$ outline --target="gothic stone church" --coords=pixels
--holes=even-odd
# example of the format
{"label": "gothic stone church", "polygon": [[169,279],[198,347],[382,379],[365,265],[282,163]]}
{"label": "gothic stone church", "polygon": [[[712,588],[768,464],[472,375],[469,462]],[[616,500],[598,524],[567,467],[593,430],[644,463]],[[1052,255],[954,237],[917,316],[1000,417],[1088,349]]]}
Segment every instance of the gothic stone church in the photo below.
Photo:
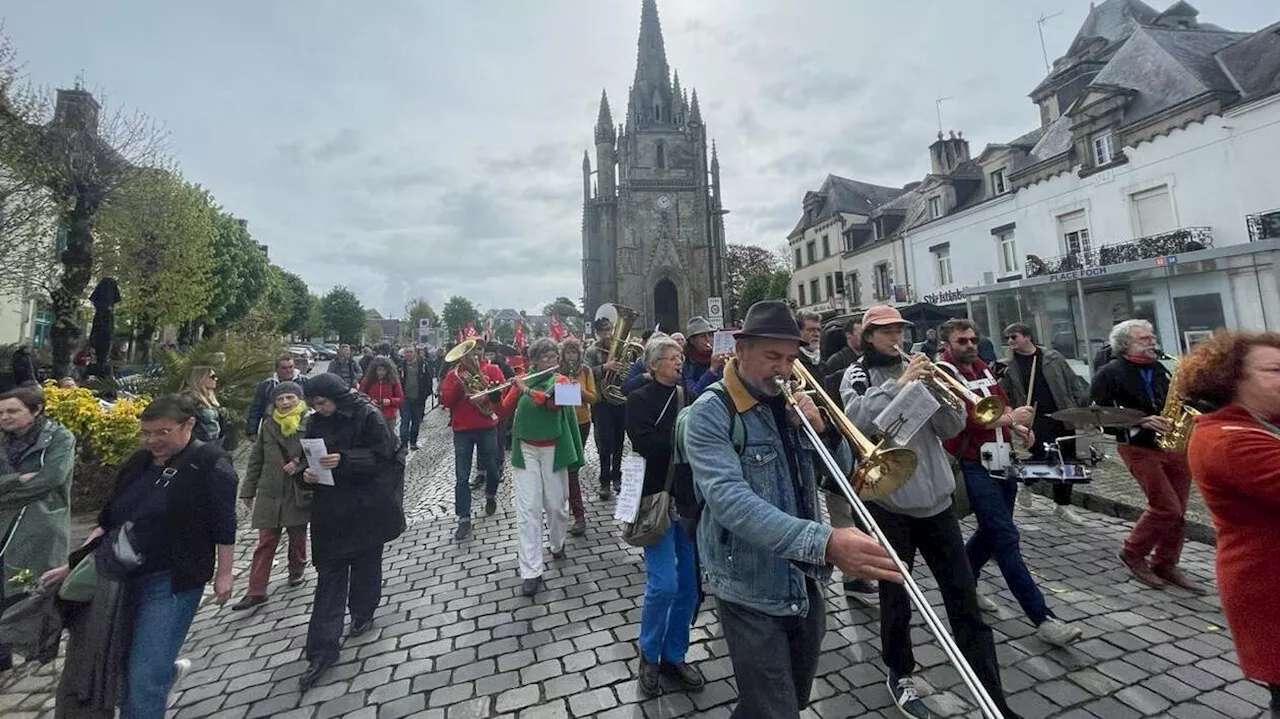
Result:
{"label": "gothic stone church", "polygon": [[725,254],[719,163],[713,146],[709,149],[696,90],[687,95],[669,69],[655,0],[643,0],[636,71],[623,125],[615,126],[606,95],[602,94],[595,134],[596,164],[594,193],[589,152],[583,158],[583,253],[584,311],[592,317],[603,303],[618,303],[638,311],[635,334],[659,324],[664,332],[682,331],[691,316],[707,314],[707,298],[721,295]]}

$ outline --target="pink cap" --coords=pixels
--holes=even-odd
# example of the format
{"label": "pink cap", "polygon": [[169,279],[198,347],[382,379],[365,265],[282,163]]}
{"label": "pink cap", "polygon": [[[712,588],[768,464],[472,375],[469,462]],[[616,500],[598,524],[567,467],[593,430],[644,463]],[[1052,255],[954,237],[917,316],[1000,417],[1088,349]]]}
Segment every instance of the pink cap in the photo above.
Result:
{"label": "pink cap", "polygon": [[862,326],[867,327],[900,325],[905,326],[913,326],[913,323],[905,320],[897,309],[888,305],[879,305],[869,308],[864,314],[862,320]]}

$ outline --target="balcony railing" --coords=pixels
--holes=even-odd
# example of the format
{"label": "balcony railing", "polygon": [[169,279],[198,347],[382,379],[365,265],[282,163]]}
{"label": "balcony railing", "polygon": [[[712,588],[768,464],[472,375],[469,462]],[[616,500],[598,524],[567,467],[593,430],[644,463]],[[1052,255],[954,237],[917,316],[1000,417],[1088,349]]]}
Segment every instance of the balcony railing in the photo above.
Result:
{"label": "balcony railing", "polygon": [[1251,242],[1280,238],[1280,209],[1245,216],[1249,237]]}
{"label": "balcony railing", "polygon": [[1044,259],[1029,256],[1025,266],[1026,277],[1031,277],[1071,272],[1093,267],[1098,267],[1195,251],[1213,247],[1212,229],[1208,227],[1189,227],[1161,234],[1141,238],[1123,243],[1105,245],[1098,248]]}

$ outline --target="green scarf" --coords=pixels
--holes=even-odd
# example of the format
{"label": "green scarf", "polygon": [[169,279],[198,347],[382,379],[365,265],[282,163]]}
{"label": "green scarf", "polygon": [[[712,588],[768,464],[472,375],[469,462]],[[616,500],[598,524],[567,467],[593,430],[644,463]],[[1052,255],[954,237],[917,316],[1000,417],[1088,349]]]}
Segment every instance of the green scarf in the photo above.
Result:
{"label": "green scarf", "polygon": [[[566,406],[549,409],[536,403],[530,395],[522,395],[518,402],[512,425],[512,446],[511,463],[514,468],[525,469],[520,440],[542,441],[556,440],[553,467],[555,471],[565,468],[572,470],[580,468],[583,463],[583,449],[574,407]],[[540,378],[527,384],[533,390],[549,392],[560,374]]]}
{"label": "green scarf", "polygon": [[272,411],[272,418],[280,426],[283,437],[291,437],[296,434],[307,409],[306,403],[301,401],[286,413],[281,413],[278,409],[273,406]]}

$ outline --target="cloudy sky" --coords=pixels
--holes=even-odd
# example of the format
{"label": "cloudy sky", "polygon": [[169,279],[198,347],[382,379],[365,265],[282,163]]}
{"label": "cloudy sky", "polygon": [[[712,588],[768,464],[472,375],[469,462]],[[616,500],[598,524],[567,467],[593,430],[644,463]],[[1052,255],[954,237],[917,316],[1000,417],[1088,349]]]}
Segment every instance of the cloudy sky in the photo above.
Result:
{"label": "cloudy sky", "polygon": [[[156,0],[0,0],[0,14],[35,83],[68,87],[79,74],[114,106],[142,110],[166,125],[184,174],[212,190],[224,207],[244,218],[278,263],[300,274],[318,293],[344,283],[385,314],[398,315],[407,298],[422,295],[438,307],[450,294],[465,294],[483,307],[537,308],[557,295],[580,297],[581,155],[591,145],[601,87],[607,90],[619,118],[634,71],[641,0],[225,0],[197,3]],[[1011,139],[1035,127],[1039,116],[1026,95],[1045,74],[1035,19],[1061,11],[1043,31],[1051,60],[1064,51],[1087,13],[1089,0],[658,0],[669,62],[699,94],[708,131],[720,144],[729,242],[778,246],[798,217],[800,197],[831,172],[876,184],[903,185],[927,171],[927,147],[937,131],[935,100],[943,96],[943,125],[964,132],[975,147]],[[1202,19],[1235,30],[1257,30],[1280,16],[1260,0],[1197,0]]]}

